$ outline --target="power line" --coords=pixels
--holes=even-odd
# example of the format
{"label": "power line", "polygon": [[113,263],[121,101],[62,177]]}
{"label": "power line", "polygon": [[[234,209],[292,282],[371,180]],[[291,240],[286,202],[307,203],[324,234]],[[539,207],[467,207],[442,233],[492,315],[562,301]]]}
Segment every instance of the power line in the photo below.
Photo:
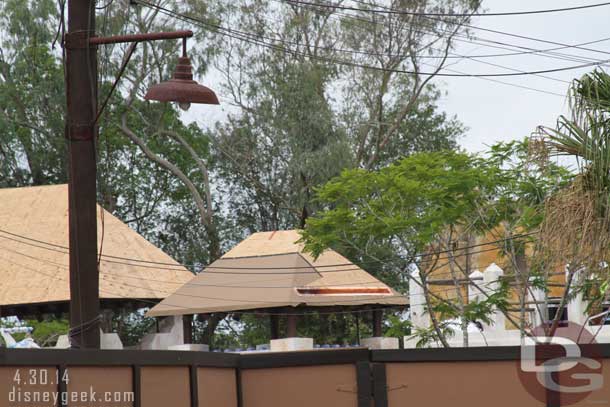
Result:
{"label": "power line", "polygon": [[[594,49],[582,47],[581,45],[573,45],[561,43],[533,37],[496,30],[486,28],[467,24],[463,22],[460,25],[468,28],[512,37],[556,45],[563,47],[577,49],[610,55],[610,52]],[[452,24],[456,24],[442,19],[436,18],[423,14],[422,17],[434,21]],[[386,7],[382,5],[375,5],[385,10],[394,10],[389,7]],[[526,49],[529,48],[508,44],[510,46]],[[307,7],[308,2],[300,1],[304,5],[301,7]],[[353,0],[362,4],[367,4],[360,0]],[[293,0],[284,0],[288,2],[300,2]],[[469,16],[471,14],[465,14],[463,17]],[[283,0],[274,0],[281,3]],[[325,6],[329,8],[335,9],[331,6]],[[357,18],[357,16],[348,16],[353,18]],[[319,7],[325,7],[322,3]],[[366,9],[362,10],[366,12]]]}
{"label": "power line", "polygon": [[[238,299],[222,297],[213,297],[166,291],[161,289],[147,289],[151,291],[159,291],[169,295],[175,295],[183,297],[194,298],[232,302],[247,304],[259,303],[263,302],[269,304],[281,304],[286,305],[287,301],[254,300]],[[354,303],[357,305],[361,302],[367,301],[371,301],[371,297],[384,299],[399,298],[405,298],[405,296],[401,294],[397,295],[386,295],[364,294],[361,296],[369,298],[362,298],[350,300],[340,300],[341,302]],[[119,285],[125,287],[131,288],[146,289],[146,287],[120,282]],[[335,299],[334,300],[324,301],[317,301],[316,304],[328,304],[335,303],[339,300]],[[34,269],[25,266],[14,262],[8,259],[4,259],[9,262],[21,267],[34,271]],[[101,280],[115,284],[118,282],[106,279],[104,275],[100,275]],[[57,276],[52,276],[45,273],[46,277],[57,278]],[[65,281],[65,279],[60,279]]]}
{"label": "power line", "polygon": [[[198,284],[191,281],[184,283],[171,280],[162,280],[146,277],[108,273],[109,277],[111,275],[120,279],[125,278],[151,282],[180,285],[205,286],[221,288],[292,288],[295,286],[241,286],[229,283],[225,284]],[[41,263],[46,265],[50,265],[64,269],[69,271],[69,265],[34,256],[15,250],[0,246],[0,250],[15,254]],[[371,281],[354,283],[332,284],[327,284],[314,288],[336,287],[353,286],[369,284],[378,282],[378,279]],[[446,276],[452,276],[455,274],[451,272],[438,273],[436,271],[448,265],[448,262],[436,266],[431,270],[426,273],[435,277]],[[240,281],[239,284],[254,283],[266,283],[276,281],[282,281],[285,279],[268,279],[262,280],[258,277],[256,280],[244,281]],[[240,273],[219,273],[210,272],[199,274],[238,274]],[[268,273],[270,275],[287,274],[285,273]],[[347,270],[340,271],[349,271],[360,270],[358,268]],[[484,251],[469,253],[470,254],[477,254]],[[245,274],[253,274],[258,275],[257,273],[242,273]],[[313,271],[305,274],[315,274]]]}
{"label": "power line", "polygon": [[[491,48],[507,50],[521,49],[526,51],[501,54],[472,56],[473,58],[477,58],[501,56],[508,56],[532,54],[549,58],[574,62],[588,62],[592,61],[597,62],[600,60],[593,58],[570,54],[555,52],[553,51],[572,48],[582,48],[582,46],[607,41],[610,37],[572,45],[566,44],[558,47],[542,50],[503,42],[489,39],[478,36],[473,37],[459,33],[453,33],[448,30],[441,30],[441,33],[452,34],[454,41],[473,44]],[[351,19],[377,26],[383,24],[382,22],[368,19],[357,16],[335,12],[346,19]],[[438,34],[420,27],[413,30],[413,32]],[[422,56],[425,58],[443,58],[439,56]],[[281,3],[281,0],[273,0]],[[335,16],[331,14],[331,19]],[[340,21],[344,19],[339,17]],[[474,40],[482,41],[483,43]],[[441,20],[434,20],[439,21],[444,22]],[[456,56],[454,58],[461,58]]]}
{"label": "power line", "polygon": [[[160,289],[148,289],[151,291],[159,291],[169,295],[186,296],[184,297],[215,300],[231,301],[246,304],[259,303],[260,301],[213,297],[189,294],[182,294],[175,292],[170,292]],[[60,277],[44,273],[25,265],[13,261],[9,259],[5,260],[17,266],[57,280],[69,281]],[[117,284],[121,287],[126,287],[142,289],[146,289],[146,287],[106,279],[101,275],[102,280],[112,284]],[[197,284],[204,286],[230,288],[285,288],[283,287],[251,287],[247,286],[241,287],[236,286]],[[146,302],[145,300],[135,297],[128,297],[108,290],[100,289],[100,291],[126,299],[135,299]],[[454,287],[433,291],[434,295],[455,291],[459,288]],[[351,306],[360,305],[358,302],[370,300],[372,298],[361,298],[363,299],[345,300],[342,302],[355,303]],[[399,294],[395,295],[388,295],[378,296],[381,298],[406,298],[405,294]],[[317,304],[328,304],[337,302],[339,300],[335,299],[327,302],[317,302]],[[172,305],[165,301],[164,304],[178,308],[185,308],[181,305]],[[409,294],[410,297],[419,296],[425,296],[425,293]],[[263,301],[267,303],[287,304],[285,302],[274,301],[276,302]],[[419,305],[426,305],[425,302],[420,304],[407,304],[408,306]],[[276,315],[289,315],[293,313],[280,313]],[[34,258],[41,262],[46,263],[45,260]],[[316,287],[317,288],[331,287],[331,285],[326,286]],[[158,303],[150,300],[149,302],[156,305]],[[377,297],[374,295],[368,294],[368,297]],[[394,307],[405,307],[400,305],[396,305]],[[389,305],[383,308],[393,307]],[[434,274],[437,276],[443,274]],[[291,285],[289,288],[295,288]],[[228,313],[237,313],[231,311]],[[331,314],[336,312],[328,312]]]}
{"label": "power line", "polygon": [[[399,308],[401,309],[408,305],[391,305],[375,308],[369,308],[368,306],[366,310],[338,311],[330,311],[326,312],[322,311],[315,311],[316,313],[323,314],[344,314],[362,312],[369,312],[375,310],[395,309]],[[160,301],[154,301],[142,298],[130,297],[108,290],[100,288],[100,291],[115,297],[117,297],[128,300],[135,300],[153,305],[157,305]],[[311,313],[266,313],[250,311],[229,311],[228,314],[244,314],[271,315],[285,316],[288,315],[310,315]],[[10,260],[6,260],[19,267],[53,279],[69,282],[69,280],[41,272],[40,271],[25,265]],[[175,308],[185,308],[181,305],[177,305],[166,302],[163,304]],[[121,286],[126,286],[123,284],[118,284]],[[162,290],[156,290],[159,291],[165,292]],[[405,297],[401,295],[400,297]]]}
{"label": "power line", "polygon": [[[473,55],[468,58],[485,58],[524,55],[534,54],[535,55],[549,58],[574,62],[600,62],[598,59],[570,54],[552,52],[559,50],[578,47],[608,41],[610,37],[571,45],[565,45],[541,50],[533,48],[516,45],[478,37],[474,37],[476,40],[498,45],[491,45],[474,41],[470,36],[457,33],[455,32],[453,40],[460,42],[473,44],[491,48],[508,50],[523,49],[527,51],[496,54]],[[379,25],[383,23],[360,17],[337,12],[337,19],[342,20],[347,19],[359,21],[374,25]],[[343,50],[335,48],[321,47],[319,49],[329,49],[344,52],[358,53],[372,55],[381,55],[394,56],[391,54],[386,54],[365,52],[354,50]],[[445,59],[445,56],[435,55],[422,55],[418,58],[429,59]],[[420,27],[412,31],[419,33],[438,34],[426,29]],[[463,59],[464,56],[449,54],[446,59]],[[270,39],[284,43],[291,43],[285,40]],[[453,34],[447,30],[442,30],[442,33]],[[273,0],[281,4],[283,0]],[[335,18],[334,14],[329,18]],[[338,17],[343,16],[344,18]]]}
{"label": "power line", "polygon": [[[419,259],[433,257],[442,254],[453,253],[451,257],[440,257],[436,260],[444,260],[479,253],[477,252],[467,252],[467,250],[480,247],[489,246],[499,243],[526,238],[540,233],[536,231],[515,235],[510,237],[482,243],[452,249],[431,251],[415,254],[410,258],[415,259]],[[159,262],[102,254],[102,261],[105,262],[139,267],[172,270],[173,271],[181,270],[185,265],[176,264],[164,262]],[[58,252],[67,255],[69,248],[62,245],[47,242],[0,229],[0,233],[6,234],[13,237],[1,236],[0,237],[5,239],[46,250]],[[354,263],[351,262],[347,263],[342,263],[326,265],[283,267],[246,267],[224,266],[206,266],[205,269],[229,270],[284,270],[288,268],[293,269],[300,269],[348,267],[355,267]],[[391,262],[406,261],[409,259],[397,259],[393,258]],[[348,270],[330,270],[326,272],[352,271],[353,269]],[[500,250],[496,247],[491,248],[480,252],[496,250]],[[106,260],[106,258],[125,260],[125,261]],[[387,260],[373,262],[376,264],[382,263]],[[154,267],[158,265],[171,267]],[[144,265],[134,264],[132,263],[144,263]],[[186,266],[192,267],[195,265],[187,265]],[[44,244],[50,246],[45,248]],[[221,273],[219,272],[209,272],[212,273]],[[252,272],[247,274],[256,274]],[[17,240],[22,239],[27,241]]]}
{"label": "power line", "polygon": [[[477,40],[500,45],[496,46],[480,43],[472,40],[470,36],[457,33],[453,33],[447,30],[442,30],[442,33],[451,34],[454,36],[453,40],[460,42],[469,43],[482,46],[507,50],[516,49],[525,49],[526,51],[498,54],[471,55],[467,58],[483,58],[534,54],[549,58],[569,61],[574,62],[599,62],[598,59],[568,54],[553,52],[552,51],[583,46],[610,40],[610,37],[572,45],[566,45],[542,50],[505,43],[479,37],[473,37]],[[382,24],[381,22],[360,17],[336,12],[338,20],[350,19],[367,23],[376,26]],[[330,47],[318,47],[321,49],[328,49],[340,52],[346,52],[369,55],[377,55],[396,56],[388,53],[376,53],[354,50],[347,50]],[[445,59],[445,56],[435,55],[422,55],[418,58],[429,59]],[[438,34],[420,27],[412,30],[414,32],[419,33]],[[446,59],[461,59],[465,58],[464,56],[448,54]],[[294,42],[261,36],[258,37],[286,43],[294,43]],[[248,34],[241,31],[232,30],[241,34]],[[281,4],[282,0],[273,0]],[[329,17],[335,19],[335,13]],[[462,41],[458,38],[466,38]],[[338,17],[343,16],[344,18]]]}
{"label": "power line", "polygon": [[[567,97],[559,93],[554,92],[546,90],[535,88],[524,85],[508,82],[493,78],[481,77],[476,79],[478,79],[496,83],[517,88],[523,89],[540,93],[546,94],[563,98]],[[443,69],[450,72],[463,73],[462,71],[456,70],[452,68],[445,68]],[[422,63],[423,65],[434,66],[430,64]]]}
{"label": "power line", "polygon": [[[448,53],[444,56],[438,55],[425,55],[419,56],[419,58],[426,59],[468,59],[478,63],[489,65],[516,72],[526,73],[524,71],[498,64],[479,60],[476,58],[491,57],[487,55],[478,56],[462,55],[454,53]],[[358,54],[370,56],[378,56],[397,57],[402,58],[408,55],[399,55],[388,53],[380,53],[368,51],[364,51],[320,46],[319,49],[326,50],[330,50],[343,53]],[[546,52],[550,50],[569,48],[567,47],[561,47],[557,48],[552,48],[548,50],[538,50],[532,49],[529,51],[525,51],[503,54],[495,54],[500,56],[529,54],[539,52]],[[580,62],[590,62],[592,58],[586,58],[590,61],[587,61],[582,58],[569,58],[547,55],[542,55],[552,58]],[[550,80],[569,84],[569,81],[542,75],[534,75]],[[273,41],[279,41],[285,44],[295,44],[293,41],[279,40],[263,36],[259,38],[269,39]],[[581,44],[582,45],[610,40],[610,36],[609,38],[593,41]],[[377,26],[378,22],[370,20],[356,18]],[[538,90],[541,92],[564,97],[564,95],[551,92]],[[415,32],[431,33],[429,31],[420,29],[416,29]],[[444,68],[446,70],[464,75],[465,73]],[[537,90],[533,88],[520,87],[531,90]],[[435,67],[436,66],[424,63],[424,65]],[[239,31],[240,34],[247,34],[242,31]],[[496,48],[509,49],[504,47],[498,47]],[[472,43],[474,41],[462,41]],[[298,47],[301,43],[295,43]],[[510,83],[498,82],[510,85]],[[490,46],[486,44],[481,44],[484,46]],[[350,15],[346,18],[353,18]],[[592,62],[600,62],[596,60]],[[280,2],[282,0],[275,0]],[[457,41],[460,40],[453,38]]]}
{"label": "power line", "polygon": [[582,64],[566,67],[541,70],[506,73],[465,74],[451,74],[440,72],[425,72],[401,69],[393,69],[337,59],[319,55],[315,56],[311,56],[306,53],[271,44],[261,40],[253,38],[247,33],[213,24],[208,23],[200,19],[178,13],[163,7],[140,0],[133,0],[137,3],[149,7],[154,8],[167,15],[210,29],[215,30],[224,35],[233,36],[232,38],[238,39],[293,55],[316,59],[336,64],[358,68],[375,70],[379,71],[396,73],[422,75],[427,76],[452,77],[502,77],[527,76],[566,71],[601,65],[610,62],[610,59]]}
{"label": "power line", "polygon": [[581,10],[602,7],[610,5],[610,2],[587,5],[560,8],[525,11],[499,12],[493,13],[446,13],[424,12],[413,12],[393,9],[389,8],[379,9],[367,8],[367,9],[344,5],[313,2],[298,0],[285,0],[286,3],[301,5],[305,5],[313,7],[328,8],[379,14],[386,14],[403,15],[427,17],[482,17],[505,16],[515,16],[554,13]]}

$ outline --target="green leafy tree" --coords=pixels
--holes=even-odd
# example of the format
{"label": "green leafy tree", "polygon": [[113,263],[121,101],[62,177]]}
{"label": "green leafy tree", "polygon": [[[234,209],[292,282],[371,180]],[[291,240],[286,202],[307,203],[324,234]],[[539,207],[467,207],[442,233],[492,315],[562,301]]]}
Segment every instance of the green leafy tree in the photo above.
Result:
{"label": "green leafy tree", "polygon": [[[498,169],[485,161],[467,154],[448,151],[431,153],[418,153],[376,171],[359,169],[344,171],[341,176],[324,185],[318,192],[318,198],[328,207],[325,211],[309,219],[303,238],[306,249],[317,255],[330,246],[342,253],[358,251],[370,260],[377,261],[381,277],[392,275],[392,280],[384,279],[395,286],[405,286],[414,263],[420,261],[419,255],[439,240],[444,240],[448,230],[466,228],[476,213],[477,204],[496,187],[494,183]],[[426,276],[435,269],[423,263],[420,268],[421,279],[426,295],[429,310],[447,303],[434,304],[426,284]],[[432,311],[430,314],[438,339],[448,347],[440,324]],[[457,306],[450,304],[453,308],[457,308],[467,324],[470,305],[461,300]],[[391,247],[390,257],[382,258],[375,254],[374,247]]]}
{"label": "green leafy tree", "polygon": [[58,62],[59,43],[55,43],[55,29],[59,21],[57,14],[56,2],[51,0],[33,1],[6,0],[0,6],[0,186],[15,186],[63,182],[67,180],[65,158],[65,142],[63,134],[64,108],[63,70]]}
{"label": "green leafy tree", "polygon": [[[415,332],[422,337],[431,337],[447,346],[446,337],[451,320],[459,319],[467,345],[467,326],[470,321],[488,322],[492,309],[507,310],[508,289],[504,286],[481,301],[468,301],[463,290],[463,281],[468,281],[470,273],[468,245],[475,236],[499,232],[497,247],[511,259],[509,270],[523,282],[522,297],[524,301],[531,288],[529,267],[521,267],[527,241],[516,240],[515,236],[536,230],[542,222],[547,198],[562,187],[570,177],[566,170],[546,162],[542,165],[530,161],[528,142],[495,145],[485,158],[456,152],[418,153],[375,171],[359,169],[344,171],[341,176],[329,182],[317,191],[317,198],[326,209],[309,219],[303,238],[307,249],[316,256],[329,246],[357,261],[388,283],[405,290],[414,268],[419,271],[419,284],[423,286],[426,305],[434,326],[427,332]],[[454,282],[455,298],[447,298],[439,295],[429,288],[426,281],[442,266],[449,270],[449,279]],[[525,329],[521,323],[507,314],[512,323]]]}

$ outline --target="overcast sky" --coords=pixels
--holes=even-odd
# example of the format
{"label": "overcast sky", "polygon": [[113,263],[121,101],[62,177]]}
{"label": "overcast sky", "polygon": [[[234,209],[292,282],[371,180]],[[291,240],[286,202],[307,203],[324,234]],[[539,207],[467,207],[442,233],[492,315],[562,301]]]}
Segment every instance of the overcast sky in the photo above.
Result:
{"label": "overcast sky", "polygon": [[[443,78],[448,94],[442,99],[442,107],[450,114],[454,114],[470,128],[465,137],[460,140],[460,144],[469,151],[480,151],[494,142],[526,137],[539,125],[553,125],[558,115],[567,112],[567,101],[565,96],[550,95],[475,78]],[[592,9],[526,16],[477,17],[473,20],[472,25],[570,45],[599,40],[610,36],[610,6]],[[548,78],[534,76],[495,78],[502,81],[565,95],[569,84],[561,81],[569,81],[593,69],[588,68],[545,74]],[[500,12],[568,7],[586,4],[594,4],[597,0],[529,0],[483,0],[485,12]],[[527,55],[480,59],[524,71],[534,71],[574,66],[583,63],[554,59],[531,54]],[[472,34],[480,38],[537,49],[557,48],[557,45],[526,40],[477,30],[473,30]],[[449,68],[470,73],[502,73],[510,71],[466,59]],[[460,42],[454,52],[460,55],[474,55],[506,53],[511,51]],[[610,53],[600,53],[565,48],[556,52],[599,60],[610,60]],[[610,52],[610,41],[583,46],[605,52]]]}
{"label": "overcast sky", "polygon": [[[547,74],[542,77],[529,75],[516,77],[492,78],[496,80],[558,94],[553,95],[507,85],[480,78],[438,78],[434,79],[448,92],[441,100],[441,108],[451,115],[455,115],[470,129],[460,141],[461,146],[472,152],[482,151],[495,142],[522,138],[528,136],[539,125],[553,126],[558,115],[567,112],[566,92],[570,80],[594,69],[590,67]],[[570,45],[575,45],[610,37],[610,6],[547,14],[512,16],[491,16],[475,17],[471,24],[475,26]],[[536,71],[568,67],[583,64],[582,58],[588,61],[610,59],[610,40],[584,46],[601,52],[587,51],[570,48],[554,51],[569,59],[578,58],[582,61],[564,60],[533,54],[484,58],[478,60],[522,71]],[[562,46],[476,30],[470,30],[476,45],[466,41],[456,42],[455,55],[466,56],[509,53],[516,50],[494,48],[481,44],[496,45],[480,40],[487,40],[534,49],[556,48]],[[577,6],[596,3],[601,0],[483,0],[484,10],[489,13],[536,10]],[[226,100],[221,100],[222,106],[194,105],[185,116],[186,121],[196,120],[202,126],[210,126],[216,120],[222,120],[231,109]],[[446,69],[469,73],[507,73],[512,71],[465,58],[452,60],[458,62]],[[215,83],[220,79],[211,74],[204,80],[209,84]]]}

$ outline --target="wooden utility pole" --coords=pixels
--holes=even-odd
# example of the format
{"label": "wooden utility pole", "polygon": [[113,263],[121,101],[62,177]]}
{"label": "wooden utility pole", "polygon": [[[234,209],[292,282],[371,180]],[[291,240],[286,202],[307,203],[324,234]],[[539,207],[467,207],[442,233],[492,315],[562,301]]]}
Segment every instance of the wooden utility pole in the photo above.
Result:
{"label": "wooden utility pole", "polygon": [[67,61],[66,84],[67,113],[66,120],[66,133],[69,155],[69,235],[70,257],[70,337],[71,347],[98,349],[100,345],[100,331],[99,274],[97,259],[96,175],[95,128],[95,121],[97,109],[97,53],[95,45],[89,44],[89,38],[95,34],[95,0],[68,0],[68,32],[65,39]]}
{"label": "wooden utility pole", "polygon": [[193,36],[193,31],[185,31],[150,33],[104,37],[95,37],[95,0],[68,0],[68,32],[64,40],[67,58],[66,67],[66,96],[67,104],[66,127],[69,154],[69,229],[70,251],[70,340],[72,348],[100,348],[100,321],[99,276],[97,253],[96,176],[96,122],[116,86],[135,47],[132,48],[99,112],[97,104],[97,45],[176,39],[183,39],[183,54],[173,79],[152,87],[146,95],[145,99],[165,102],[219,104],[214,92],[192,80],[190,61],[186,54],[186,39]]}

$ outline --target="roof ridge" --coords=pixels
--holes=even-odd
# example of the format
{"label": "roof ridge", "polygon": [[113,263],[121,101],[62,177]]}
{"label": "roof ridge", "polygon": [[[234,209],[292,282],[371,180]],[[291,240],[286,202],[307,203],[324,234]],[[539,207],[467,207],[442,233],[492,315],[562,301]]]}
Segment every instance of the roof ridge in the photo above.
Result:
{"label": "roof ridge", "polygon": [[323,276],[322,272],[318,270],[316,266],[309,261],[303,254],[302,252],[298,252],[298,255],[309,265],[318,273],[320,277],[324,277]]}

